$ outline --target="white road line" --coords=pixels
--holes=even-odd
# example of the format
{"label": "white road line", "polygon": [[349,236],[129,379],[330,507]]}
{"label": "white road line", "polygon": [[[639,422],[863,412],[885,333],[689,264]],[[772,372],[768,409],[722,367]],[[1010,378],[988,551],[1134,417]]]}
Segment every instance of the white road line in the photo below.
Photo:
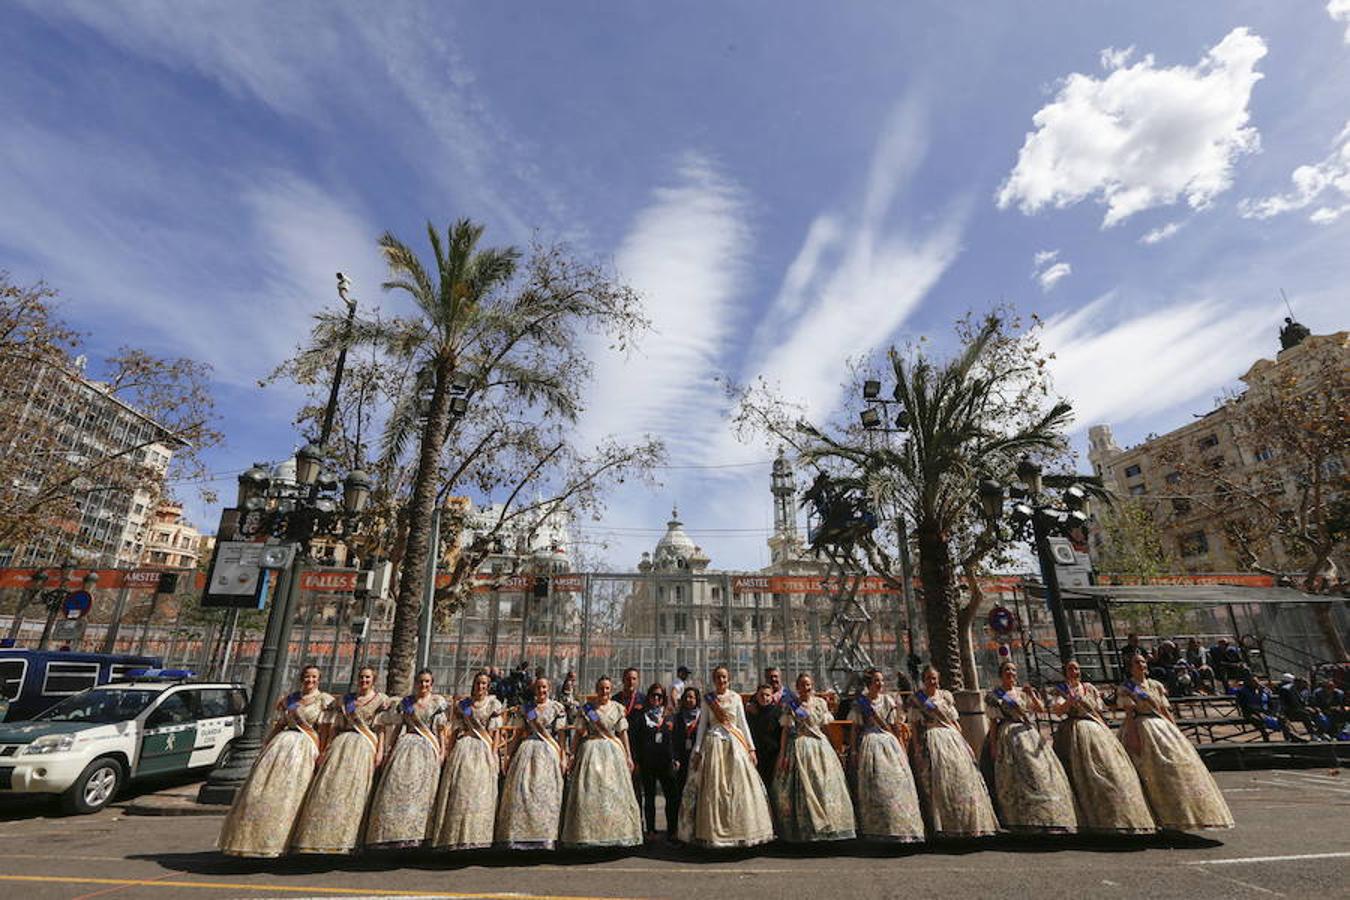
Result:
{"label": "white road line", "polygon": [[1337,852],[1254,857],[1185,861],[1180,864],[1191,866],[1203,866],[1245,864],[1256,864],[1274,862],[1313,860],[1341,858],[1350,858],[1350,851]]}
{"label": "white road line", "polygon": [[1229,882],[1257,892],[1285,898],[1285,894],[1235,878],[1233,878],[1216,872],[1211,874]]}
{"label": "white road line", "polygon": [[[1268,780],[1256,780],[1256,783],[1269,785],[1284,788],[1297,788],[1308,789],[1314,787],[1314,785],[1308,783]],[[1350,788],[1335,786],[1325,785],[1318,783],[1316,787],[1321,790],[1344,795],[1350,796]]]}
{"label": "white road line", "polygon": [[1346,785],[1346,779],[1339,777],[1299,771],[1286,771],[1281,774],[1311,780],[1315,783],[1330,782],[1334,784]]}

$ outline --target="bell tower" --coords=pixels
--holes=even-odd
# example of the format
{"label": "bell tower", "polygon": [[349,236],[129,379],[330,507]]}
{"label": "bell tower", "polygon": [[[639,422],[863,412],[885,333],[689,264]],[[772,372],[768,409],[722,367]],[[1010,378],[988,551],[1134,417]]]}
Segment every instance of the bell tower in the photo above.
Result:
{"label": "bell tower", "polygon": [[768,541],[771,552],[771,561],[775,564],[787,563],[799,554],[800,548],[796,511],[796,487],[794,473],[781,448],[772,464],[771,477],[771,493],[774,499],[774,532]]}

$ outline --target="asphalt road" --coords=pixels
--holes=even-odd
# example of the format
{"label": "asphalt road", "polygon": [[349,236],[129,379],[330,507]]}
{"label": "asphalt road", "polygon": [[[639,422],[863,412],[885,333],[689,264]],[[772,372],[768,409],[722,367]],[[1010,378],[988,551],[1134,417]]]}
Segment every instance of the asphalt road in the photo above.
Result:
{"label": "asphalt road", "polygon": [[52,807],[23,804],[0,807],[0,897],[62,900],[159,898],[412,897],[668,897],[771,898],[1021,896],[1083,898],[1350,897],[1350,776],[1315,768],[1297,771],[1227,772],[1216,775],[1234,811],[1239,826],[1232,831],[1139,840],[1001,838],[973,845],[943,844],[900,850],[848,843],[807,850],[775,845],[750,854],[716,855],[680,851],[661,845],[628,856],[494,853],[455,856],[418,853],[396,856],[248,862],[226,858],[212,851],[221,817],[132,817],[115,807],[89,817],[61,818]]}

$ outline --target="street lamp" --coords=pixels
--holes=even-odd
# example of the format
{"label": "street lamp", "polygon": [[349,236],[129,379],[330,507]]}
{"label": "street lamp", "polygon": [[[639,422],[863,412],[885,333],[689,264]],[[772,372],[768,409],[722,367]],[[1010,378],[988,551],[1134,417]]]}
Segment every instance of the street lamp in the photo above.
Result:
{"label": "street lamp", "polygon": [[329,536],[346,539],[358,532],[371,489],[371,478],[359,469],[351,472],[342,483],[341,504],[337,497],[339,477],[323,470],[324,450],[331,433],[358,301],[349,295],[351,281],[339,272],[337,276],[339,298],[347,305],[346,324],[318,440],[302,446],[295,456],[295,481],[273,477],[258,463],[238,476],[240,514],[237,531],[240,538],[270,538],[280,552],[271,554],[276,561],[271,567],[285,570],[284,590],[278,589],[271,605],[255,672],[253,690],[244,729],[227,760],[213,770],[197,796],[200,803],[229,804],[244,782],[262,748],[272,698],[279,692],[289,650],[289,635],[300,591],[300,576],[314,537]]}
{"label": "street lamp", "polygon": [[1046,483],[1040,465],[1025,455],[1015,469],[1021,490],[1006,491],[1003,485],[991,478],[981,478],[977,488],[981,508],[991,527],[1004,512],[1005,499],[1009,494],[1014,500],[1009,517],[1015,526],[1030,530],[1031,541],[1036,552],[1047,604],[1055,631],[1058,655],[1062,667],[1073,656],[1072,635],[1063,604],[1056,565],[1049,540],[1052,533],[1066,534],[1088,522],[1088,493],[1082,485],[1065,478],[1052,478],[1051,482],[1068,483],[1058,502],[1042,493]]}
{"label": "street lamp", "polygon": [[[862,394],[867,406],[860,414],[860,422],[867,431],[885,434],[888,447],[891,434],[908,431],[910,422],[908,412],[901,403],[899,386],[893,391],[894,401],[881,398],[881,381],[867,378],[864,382]],[[907,667],[913,678],[917,679],[920,661],[918,632],[916,628],[917,614],[913,588],[913,575],[905,515],[897,499],[895,507],[895,526],[901,565],[902,596],[905,609],[908,650]],[[891,405],[898,407],[897,415],[891,419]],[[886,424],[893,421],[895,426]]]}

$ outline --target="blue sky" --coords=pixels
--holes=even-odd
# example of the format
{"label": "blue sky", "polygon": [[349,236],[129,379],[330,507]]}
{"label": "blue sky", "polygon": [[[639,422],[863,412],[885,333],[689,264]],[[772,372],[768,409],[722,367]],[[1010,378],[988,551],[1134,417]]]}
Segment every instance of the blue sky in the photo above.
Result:
{"label": "blue sky", "polygon": [[[1281,287],[1315,333],[1344,328],[1350,233],[1350,2],[1294,0],[1287,3],[690,3],[676,4],[6,3],[0,19],[0,264],[22,282],[43,277],[64,293],[68,318],[90,334],[95,357],[127,342],[212,362],[229,442],[210,457],[229,496],[237,469],[292,450],[294,394],[254,383],[294,346],[317,308],[334,305],[333,271],[351,274],[364,305],[398,305],[377,290],[382,273],[373,240],[386,228],[420,243],[424,222],[468,216],[485,223],[492,244],[561,239],[612,263],[645,295],[656,329],[630,359],[602,355],[583,435],[662,433],[672,451],[661,489],[617,495],[604,524],[584,528],[614,564],[627,565],[658,536],[672,502],[719,568],[766,562],[768,451],[730,437],[718,376],[745,381],[761,373],[822,417],[837,406],[846,358],[924,333],[944,342],[957,315],[1001,300],[1048,318],[1057,387],[1077,404],[1080,426],[1109,421],[1123,444],[1184,423],[1276,343]],[[195,518],[210,530],[217,514],[182,491]]]}

